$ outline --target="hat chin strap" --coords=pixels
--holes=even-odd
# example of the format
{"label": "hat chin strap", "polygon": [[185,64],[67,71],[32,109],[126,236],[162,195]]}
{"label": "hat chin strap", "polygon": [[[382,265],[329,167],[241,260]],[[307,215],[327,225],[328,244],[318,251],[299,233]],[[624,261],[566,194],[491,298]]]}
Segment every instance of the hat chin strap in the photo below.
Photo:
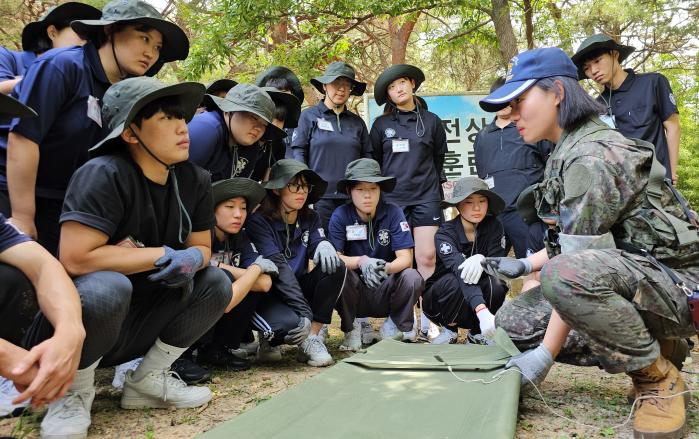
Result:
{"label": "hat chin strap", "polygon": [[120,81],[121,80],[126,79],[129,75],[123,71],[116,55],[115,49],[114,38],[114,34],[112,34],[111,39],[111,45],[114,61],[116,65],[119,72]]}
{"label": "hat chin strap", "polygon": [[[178,239],[181,244],[185,243],[191,234],[192,228],[191,219],[180,197],[177,177],[175,171],[175,165],[168,165],[154,154],[145,144],[140,138],[134,129],[130,127],[132,132],[138,141],[141,147],[153,158],[167,169],[169,176],[172,181],[179,210],[179,222]],[[186,222],[186,227],[182,227],[184,222]]]}

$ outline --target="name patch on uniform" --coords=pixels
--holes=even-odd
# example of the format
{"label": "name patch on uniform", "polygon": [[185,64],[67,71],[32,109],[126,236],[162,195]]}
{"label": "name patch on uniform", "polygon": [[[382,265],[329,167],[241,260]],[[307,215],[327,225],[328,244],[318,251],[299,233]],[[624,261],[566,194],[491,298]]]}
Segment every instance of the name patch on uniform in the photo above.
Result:
{"label": "name patch on uniform", "polygon": [[95,97],[90,95],[87,102],[87,116],[101,127],[102,127],[101,111],[99,103],[99,99]]}
{"label": "name patch on uniform", "polygon": [[439,250],[441,254],[446,255],[450,254],[453,252],[453,248],[452,245],[446,242],[442,242],[440,245]]}
{"label": "name patch on uniform", "polygon": [[409,232],[410,230],[410,229],[409,225],[407,221],[402,221],[404,222],[400,222],[401,231],[405,232]]}
{"label": "name patch on uniform", "polygon": [[409,140],[407,139],[393,139],[392,142],[392,150],[394,153],[403,152],[409,152]]}
{"label": "name patch on uniform", "polygon": [[346,239],[349,241],[358,241],[367,239],[367,225],[362,225],[356,224],[354,225],[350,225],[346,226]]}
{"label": "name patch on uniform", "polygon": [[389,230],[385,229],[381,229],[378,234],[378,239],[379,243],[383,246],[388,246],[390,243],[390,237]]}
{"label": "name patch on uniform", "polygon": [[395,137],[396,133],[395,129],[391,128],[386,128],[385,131],[385,137],[389,139]]}
{"label": "name patch on uniform", "polygon": [[330,131],[334,131],[334,129],[330,121],[324,120],[326,119],[319,118],[317,122],[318,128],[321,130]]}

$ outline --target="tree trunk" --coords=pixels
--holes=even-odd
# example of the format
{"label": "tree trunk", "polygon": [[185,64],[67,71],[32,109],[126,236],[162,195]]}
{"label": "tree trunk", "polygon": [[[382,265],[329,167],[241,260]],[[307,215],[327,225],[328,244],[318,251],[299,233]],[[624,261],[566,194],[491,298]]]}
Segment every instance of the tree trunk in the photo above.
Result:
{"label": "tree trunk", "polygon": [[499,50],[501,57],[502,65],[507,65],[512,57],[518,53],[517,43],[511,21],[509,4],[507,0],[491,0],[492,9],[491,12],[491,17],[493,21],[498,41]]}
{"label": "tree trunk", "polygon": [[288,41],[288,18],[284,17],[272,26],[272,31],[271,35],[273,46],[284,43]]}
{"label": "tree trunk", "polygon": [[391,53],[391,64],[405,64],[407,47],[411,34],[415,26],[420,13],[418,13],[413,15],[399,26],[397,22],[397,17],[388,17],[388,30],[390,39]]}
{"label": "tree trunk", "polygon": [[572,42],[570,37],[565,30],[565,25],[563,22],[561,9],[557,6],[554,0],[546,1],[546,6],[554,22],[554,27],[556,28],[560,42],[559,43],[559,47],[571,55],[573,53]]}
{"label": "tree trunk", "polygon": [[527,44],[527,48],[530,50],[534,48],[533,29],[533,6],[531,0],[523,0],[524,13],[525,21],[525,28]]}

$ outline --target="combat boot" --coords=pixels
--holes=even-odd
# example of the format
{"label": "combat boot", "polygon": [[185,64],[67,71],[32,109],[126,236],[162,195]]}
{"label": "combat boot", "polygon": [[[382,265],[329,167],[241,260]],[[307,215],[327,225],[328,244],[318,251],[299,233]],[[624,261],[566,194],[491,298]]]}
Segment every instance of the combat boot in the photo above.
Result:
{"label": "combat boot", "polygon": [[686,421],[685,405],[683,395],[675,396],[685,390],[685,385],[676,367],[664,357],[659,356],[654,363],[642,369],[627,374],[632,378],[637,396],[648,398],[639,400],[635,416],[633,428],[635,438],[671,439],[684,437]]}
{"label": "combat boot", "polygon": [[[659,340],[660,349],[661,355],[672,363],[678,371],[681,371],[683,367],[683,363],[689,354],[690,349],[686,339],[678,339],[674,340]],[[627,399],[629,404],[633,403],[636,397],[636,392],[634,387],[632,386],[627,395]],[[685,405],[687,406],[689,399],[689,394],[685,394]]]}

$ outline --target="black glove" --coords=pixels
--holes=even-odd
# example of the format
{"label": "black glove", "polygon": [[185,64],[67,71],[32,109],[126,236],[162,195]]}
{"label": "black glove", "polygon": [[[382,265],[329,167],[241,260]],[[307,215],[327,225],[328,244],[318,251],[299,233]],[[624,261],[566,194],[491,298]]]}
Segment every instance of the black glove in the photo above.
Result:
{"label": "black glove", "polygon": [[490,257],[481,262],[482,265],[486,273],[492,276],[509,280],[531,273],[532,269],[532,265],[526,258],[518,259],[506,257]]}

